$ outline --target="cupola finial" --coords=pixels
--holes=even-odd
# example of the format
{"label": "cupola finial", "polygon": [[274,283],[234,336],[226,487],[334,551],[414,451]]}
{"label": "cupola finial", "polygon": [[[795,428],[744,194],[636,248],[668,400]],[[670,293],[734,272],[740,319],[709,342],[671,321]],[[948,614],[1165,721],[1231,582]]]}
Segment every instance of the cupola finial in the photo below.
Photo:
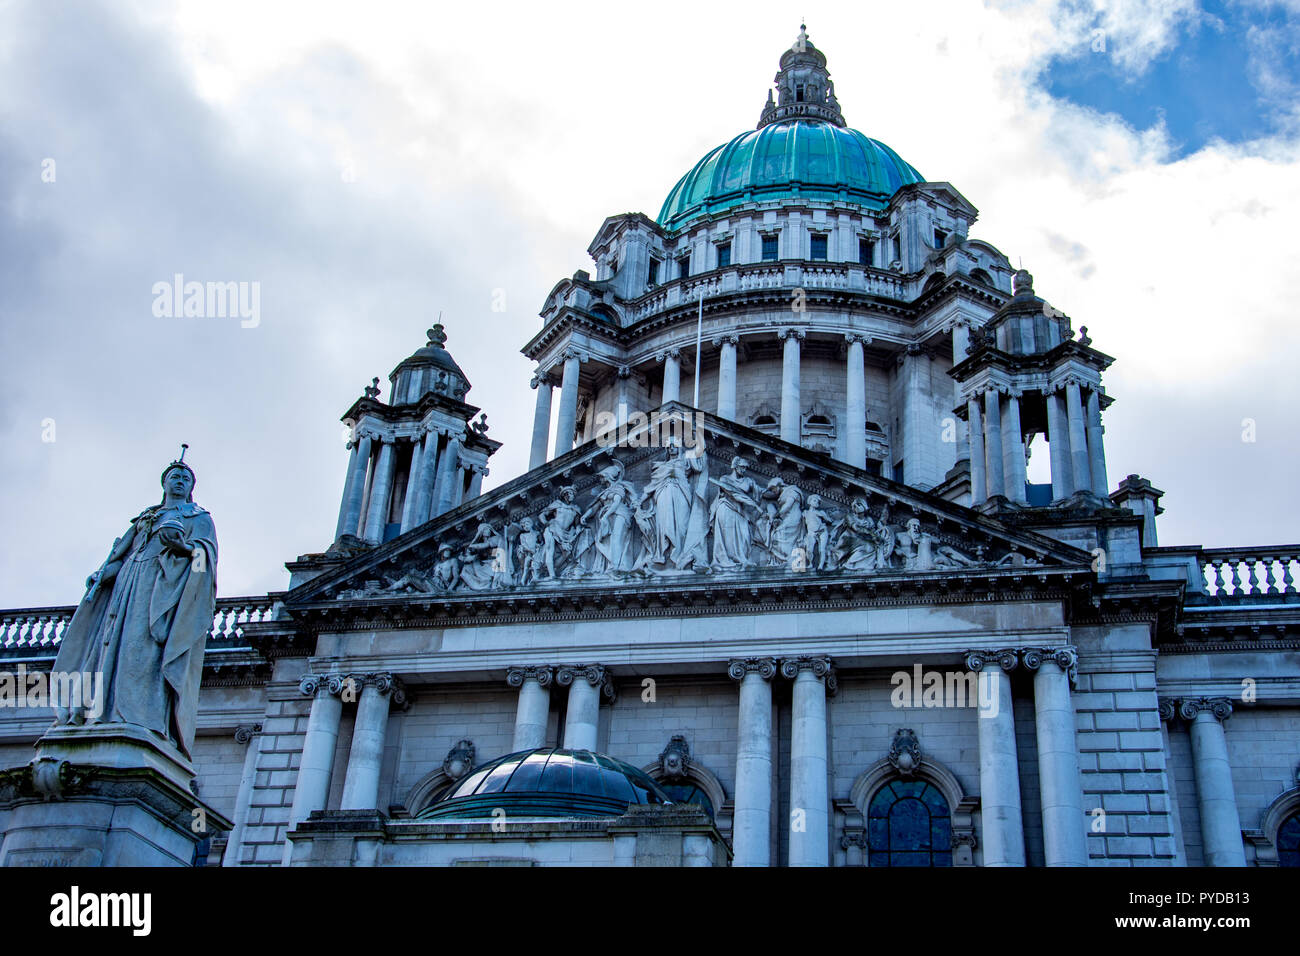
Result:
{"label": "cupola finial", "polygon": [[781,55],[780,69],[775,78],[777,100],[773,103],[770,89],[767,103],[761,113],[758,129],[776,122],[799,120],[830,123],[840,127],[846,126],[826,66],[826,56],[807,39],[806,22],[801,22],[799,34],[791,47]]}

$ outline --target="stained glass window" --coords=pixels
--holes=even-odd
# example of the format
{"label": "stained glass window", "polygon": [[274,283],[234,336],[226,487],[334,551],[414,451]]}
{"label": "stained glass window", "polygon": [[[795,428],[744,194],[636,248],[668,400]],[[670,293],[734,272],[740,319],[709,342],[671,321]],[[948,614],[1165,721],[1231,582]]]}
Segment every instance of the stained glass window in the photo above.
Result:
{"label": "stained glass window", "polygon": [[873,797],[868,808],[868,832],[869,866],[911,867],[952,866],[950,811],[947,802],[938,789],[928,782],[916,780],[897,780],[882,786]]}
{"label": "stained glass window", "polygon": [[1291,815],[1281,826],[1278,831],[1277,846],[1279,865],[1285,867],[1300,867],[1300,811]]}

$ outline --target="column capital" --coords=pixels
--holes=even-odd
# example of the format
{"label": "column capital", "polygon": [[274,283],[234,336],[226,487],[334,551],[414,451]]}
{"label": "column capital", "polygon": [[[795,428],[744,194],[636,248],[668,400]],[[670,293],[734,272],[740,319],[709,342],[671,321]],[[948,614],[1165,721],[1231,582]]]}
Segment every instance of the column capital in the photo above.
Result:
{"label": "column capital", "polygon": [[824,680],[828,694],[833,694],[837,688],[837,677],[834,671],[832,659],[828,656],[808,656],[784,659],[781,663],[781,672],[783,677],[793,680],[803,671],[809,671],[816,677]]}
{"label": "column capital", "polygon": [[655,357],[655,361],[662,364],[669,358],[676,360],[680,360],[681,350],[678,348],[669,348],[656,352]]}
{"label": "column capital", "polygon": [[1004,672],[1010,673],[1018,666],[1019,656],[1014,648],[1000,650],[976,650],[968,651],[963,658],[966,668],[971,671],[978,672],[982,670],[987,666],[995,664]]}
{"label": "column capital", "polygon": [[739,334],[724,334],[715,336],[711,340],[714,347],[721,348],[722,345],[727,344],[738,347],[740,339]]}
{"label": "column capital", "polygon": [[234,738],[237,744],[244,745],[248,744],[252,739],[262,734],[262,723],[246,724],[237,727],[234,734]]}
{"label": "column capital", "polygon": [[508,668],[507,675],[507,682],[509,686],[519,688],[528,680],[534,680],[542,687],[547,687],[554,681],[555,669],[550,666],[516,666]]}
{"label": "column capital", "polygon": [[568,665],[560,666],[556,671],[556,681],[560,686],[567,687],[573,684],[578,679],[586,680],[591,686],[599,688],[603,696],[612,702],[615,696],[612,676],[604,664],[589,664],[587,665]]}
{"label": "column capital", "polygon": [[550,387],[554,387],[554,383],[552,374],[550,370],[543,371],[540,368],[533,376],[530,381],[530,388],[537,389],[543,385]]}
{"label": "column capital", "polygon": [[344,685],[344,676],[337,674],[309,674],[300,679],[299,690],[303,695],[314,698],[320,695],[322,691],[329,695],[338,696],[342,693]]}
{"label": "column capital", "polygon": [[867,840],[866,831],[859,829],[844,832],[841,836],[840,841],[841,848],[847,850],[852,847],[856,847],[865,851],[867,848]]}
{"label": "column capital", "polygon": [[804,328],[792,327],[785,327],[777,330],[777,336],[779,340],[784,340],[793,338],[796,341],[806,338],[806,331]]}
{"label": "column capital", "polygon": [[777,673],[777,661],[773,658],[747,658],[731,660],[728,664],[728,675],[731,679],[741,681],[748,673],[757,673],[765,680],[771,680]]}
{"label": "column capital", "polygon": [[1077,649],[1071,645],[1052,648],[1025,648],[1021,650],[1021,662],[1026,669],[1036,673],[1045,661],[1053,661],[1064,672],[1068,675],[1071,685],[1075,685],[1077,674]]}
{"label": "column capital", "polygon": [[844,337],[845,345],[851,345],[857,343],[865,345],[870,345],[873,341],[873,337],[869,334],[858,332],[845,332]]}
{"label": "column capital", "polygon": [[575,359],[581,363],[588,361],[589,357],[586,352],[573,346],[567,346],[561,353],[560,357],[563,361],[567,361]]}
{"label": "column capital", "polygon": [[355,672],[342,676],[339,680],[340,690],[347,688],[357,695],[368,686],[373,686],[381,696],[389,697],[392,704],[400,708],[404,707],[408,702],[406,690],[402,680],[389,672]]}
{"label": "column capital", "polygon": [[1177,708],[1179,716],[1186,721],[1194,721],[1201,713],[1208,713],[1221,723],[1227,720],[1233,713],[1232,701],[1225,697],[1199,698],[1183,699],[1178,702]]}

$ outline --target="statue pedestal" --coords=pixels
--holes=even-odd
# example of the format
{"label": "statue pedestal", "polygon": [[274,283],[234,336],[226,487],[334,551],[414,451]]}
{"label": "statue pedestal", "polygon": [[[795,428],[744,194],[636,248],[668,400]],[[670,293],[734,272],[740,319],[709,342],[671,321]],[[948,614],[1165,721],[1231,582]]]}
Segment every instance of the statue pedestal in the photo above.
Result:
{"label": "statue pedestal", "polygon": [[195,774],[192,763],[172,745],[140,727],[121,724],[103,724],[78,727],[54,727],[36,742],[37,757],[25,766],[0,771],[0,866],[190,866],[199,841],[232,828],[232,823],[200,800],[189,788]]}

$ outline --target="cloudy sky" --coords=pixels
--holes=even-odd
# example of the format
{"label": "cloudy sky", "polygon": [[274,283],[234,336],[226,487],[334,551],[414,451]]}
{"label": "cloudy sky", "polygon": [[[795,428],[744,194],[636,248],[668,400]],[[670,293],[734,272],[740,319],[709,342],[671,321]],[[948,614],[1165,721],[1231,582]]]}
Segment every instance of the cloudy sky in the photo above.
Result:
{"label": "cloudy sky", "polygon": [[[488,488],[524,471],[532,412],[531,367],[517,350],[539,326],[537,311],[555,281],[589,265],[584,250],[605,216],[635,209],[655,216],[669,188],[705,151],[755,124],[780,55],[806,16],[810,38],[825,52],[848,123],[889,144],[931,180],[953,182],[982,212],[974,230],[1035,273],[1037,289],[1119,360],[1108,374],[1107,456],[1112,481],[1139,472],[1165,491],[1161,544],[1246,545],[1300,541],[1296,507],[1300,249],[1300,0],[1053,2],[764,3],[643,5],[530,3],[0,2],[0,572],[0,607],[72,603],[130,517],[159,497],[158,475],[184,440],[199,478],[195,498],[213,513],[221,543],[219,593],[232,596],[285,587],[284,561],[330,544],[347,460],[339,417],[366,385],[420,345],[439,312],[502,450],[494,459]],[[179,273],[189,280],[259,283],[259,322],[156,316],[153,287]]]}

